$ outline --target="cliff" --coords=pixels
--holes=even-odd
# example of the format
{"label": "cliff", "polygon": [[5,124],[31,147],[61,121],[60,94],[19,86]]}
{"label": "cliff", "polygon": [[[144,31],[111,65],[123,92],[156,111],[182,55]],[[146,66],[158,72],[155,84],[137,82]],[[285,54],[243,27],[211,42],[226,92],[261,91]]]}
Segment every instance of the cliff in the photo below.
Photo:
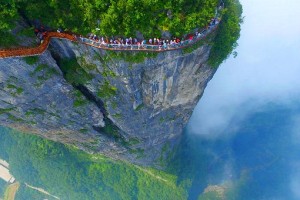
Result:
{"label": "cliff", "polygon": [[0,119],[1,125],[36,134],[48,139],[72,145],[92,153],[101,153],[108,156],[144,165],[157,165],[169,153],[172,146],[176,145],[181,133],[204,90],[207,83],[216,71],[207,64],[210,50],[210,45],[204,44],[190,53],[185,53],[181,50],[158,53],[126,53],[106,51],[80,44],[70,42],[66,40],[53,39],[47,51],[38,57],[0,59]]}

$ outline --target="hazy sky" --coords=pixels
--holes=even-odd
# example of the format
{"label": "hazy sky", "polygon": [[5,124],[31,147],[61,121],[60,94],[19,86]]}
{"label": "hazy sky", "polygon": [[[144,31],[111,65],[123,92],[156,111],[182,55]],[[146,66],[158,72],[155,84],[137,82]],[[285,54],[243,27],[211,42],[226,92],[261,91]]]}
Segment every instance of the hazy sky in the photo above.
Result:
{"label": "hazy sky", "polygon": [[189,130],[194,133],[206,135],[214,135],[227,126],[234,116],[241,118],[248,112],[259,108],[259,106],[268,102],[272,102],[287,103],[292,100],[299,99],[300,95],[300,6],[300,0],[241,0],[244,11],[243,16],[245,17],[237,50],[238,54],[237,58],[231,58],[221,65],[211,82],[208,85],[203,97],[196,108],[190,122]]}
{"label": "hazy sky", "polygon": [[[245,18],[237,51],[239,56],[235,59],[231,58],[222,64],[211,81],[208,85],[202,98],[196,108],[187,129],[189,133],[198,134],[205,138],[209,139],[223,137],[229,129],[239,128],[238,120],[242,120],[246,116],[251,113],[258,111],[265,105],[271,102],[289,106],[295,105],[295,101],[300,106],[300,0],[241,0],[243,6]],[[300,156],[298,156],[290,160],[286,160],[290,166],[290,189],[289,193],[296,199],[300,199]],[[300,112],[298,116],[290,116],[295,119],[291,123],[290,130],[286,130],[287,137],[292,136],[291,145],[300,146]],[[290,153],[298,155],[299,149]]]}

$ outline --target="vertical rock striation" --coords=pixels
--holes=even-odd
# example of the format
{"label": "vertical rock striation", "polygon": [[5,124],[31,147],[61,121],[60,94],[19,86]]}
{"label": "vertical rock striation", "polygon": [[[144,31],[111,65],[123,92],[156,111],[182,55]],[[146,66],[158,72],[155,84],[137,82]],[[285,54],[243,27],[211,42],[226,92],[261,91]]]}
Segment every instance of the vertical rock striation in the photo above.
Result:
{"label": "vertical rock striation", "polygon": [[[109,52],[59,39],[53,39],[48,50],[33,63],[27,58],[0,59],[0,119],[2,125],[37,134],[46,138],[64,143],[71,144],[90,152],[99,152],[111,157],[123,159],[144,165],[159,165],[159,161],[166,156],[179,139],[183,129],[191,115],[204,90],[207,83],[212,77],[215,71],[207,63],[210,49],[209,45],[205,44],[190,53],[184,53],[180,50],[159,53],[154,55],[150,53],[127,53]],[[78,83],[65,68],[65,64],[76,59],[82,72],[78,72],[78,67],[73,67],[78,79],[87,76],[86,80]]]}

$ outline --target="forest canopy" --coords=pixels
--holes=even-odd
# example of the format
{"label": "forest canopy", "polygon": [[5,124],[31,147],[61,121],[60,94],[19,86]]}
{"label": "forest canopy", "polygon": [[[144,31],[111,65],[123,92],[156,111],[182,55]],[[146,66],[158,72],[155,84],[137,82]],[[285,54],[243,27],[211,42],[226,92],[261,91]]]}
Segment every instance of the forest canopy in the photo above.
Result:
{"label": "forest canopy", "polygon": [[136,37],[137,31],[143,34],[144,38],[160,38],[163,31],[169,31],[173,36],[180,37],[190,32],[197,28],[205,27],[216,14],[216,8],[223,2],[226,8],[222,10],[222,19],[215,37],[213,41],[209,59],[209,64],[214,67],[219,66],[233,51],[237,46],[237,41],[240,35],[240,30],[242,7],[238,0],[47,0],[43,1],[33,0],[4,0],[0,5],[0,46],[7,47],[14,45],[17,39],[10,33],[16,25],[16,21],[22,18],[31,24],[38,23],[54,29],[60,28],[84,35],[91,33],[108,37],[113,36]]}
{"label": "forest canopy", "polygon": [[162,31],[169,31],[176,36],[180,36],[198,27],[203,27],[207,25],[210,20],[215,14],[216,8],[218,4],[219,0],[47,0],[43,1],[37,0],[5,0],[0,6],[0,31],[4,32],[12,28],[14,20],[19,16],[24,17],[31,21],[38,20],[44,24],[53,28],[59,28],[68,29],[82,34],[86,34],[92,32],[103,35],[110,36],[114,36],[119,35],[129,37],[135,37],[136,31],[140,31],[145,37],[160,37]]}
{"label": "forest canopy", "polygon": [[[62,199],[81,200],[99,199],[104,200],[155,199],[166,199],[179,200],[187,198],[187,192],[184,184],[177,184],[177,176],[150,168],[137,167],[131,164],[119,161],[115,161],[100,155],[93,155],[80,151],[75,148],[58,143],[53,142],[33,135],[20,133],[6,128],[0,127],[0,158],[9,161],[11,172],[17,180],[23,185],[27,183],[34,186],[40,187],[52,194],[56,195]],[[28,192],[28,187],[21,187],[17,194],[16,199],[26,200],[33,199],[43,199],[41,193]],[[55,199],[47,195],[46,199]]]}

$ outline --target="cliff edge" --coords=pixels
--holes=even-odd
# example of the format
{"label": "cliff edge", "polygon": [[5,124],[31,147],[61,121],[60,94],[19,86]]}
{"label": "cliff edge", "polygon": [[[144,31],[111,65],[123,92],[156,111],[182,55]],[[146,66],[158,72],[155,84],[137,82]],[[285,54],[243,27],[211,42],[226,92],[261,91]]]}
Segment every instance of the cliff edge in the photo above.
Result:
{"label": "cliff edge", "polygon": [[9,58],[0,60],[0,89],[1,125],[6,126],[33,133],[52,140],[74,145],[90,152],[99,152],[114,158],[121,158],[142,164],[149,164],[158,159],[172,142],[178,139],[193,110],[215,70],[207,65],[210,47],[206,44],[190,53],[185,53],[181,50],[158,53],[150,53],[142,52],[134,53],[110,52],[64,40],[54,39],[45,53],[37,57],[17,58]]}
{"label": "cliff edge", "polygon": [[[239,36],[242,10],[237,0],[225,0],[226,7],[222,12],[222,20],[217,31],[211,33],[209,37],[186,49],[181,49],[163,52],[130,52],[108,51],[83,44],[61,39],[52,39],[47,50],[42,55],[20,58],[10,58],[0,59],[0,125],[10,127],[24,132],[33,133],[45,138],[71,145],[91,153],[100,153],[112,158],[124,160],[141,165],[163,167],[163,163],[172,153],[180,138],[183,129],[188,121],[208,82],[216,71],[216,67],[238,46],[236,42]],[[34,41],[24,39],[23,43]]]}

